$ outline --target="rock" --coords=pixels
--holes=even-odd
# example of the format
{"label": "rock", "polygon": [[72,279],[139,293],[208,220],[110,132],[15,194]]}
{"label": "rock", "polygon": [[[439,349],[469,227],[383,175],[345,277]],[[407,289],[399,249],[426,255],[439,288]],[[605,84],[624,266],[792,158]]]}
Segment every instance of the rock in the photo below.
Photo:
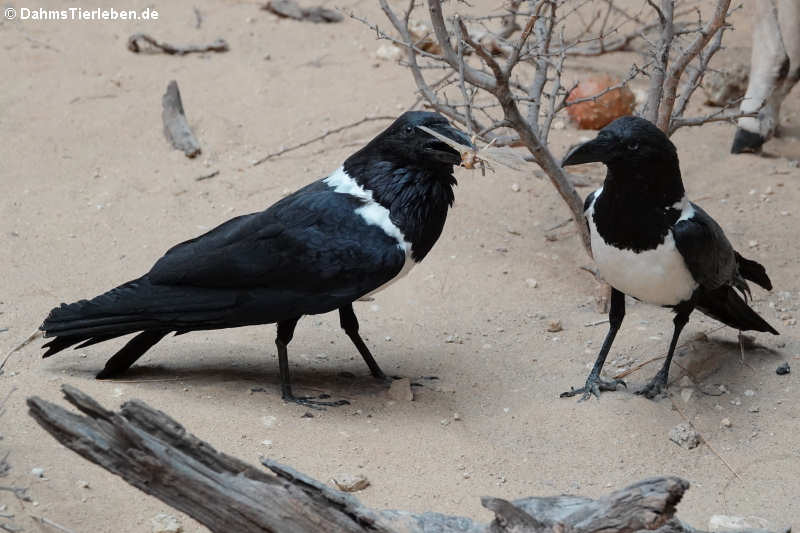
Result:
{"label": "rock", "polygon": [[456,421],[460,421],[462,420],[461,415],[457,412],[453,414],[453,420]]}
{"label": "rock", "polygon": [[400,378],[402,379],[393,380],[387,392],[387,395],[390,399],[398,401],[414,401],[413,392],[411,389],[411,384],[409,378]]}
{"label": "rock", "polygon": [[521,188],[519,184],[517,183],[512,183],[511,188],[513,192],[520,192]]}
{"label": "rock", "polygon": [[751,397],[753,397],[755,394],[754,390],[748,389],[744,391],[744,396]]}
{"label": "rock", "polygon": [[90,486],[88,482],[84,480],[78,480],[76,484],[77,484],[77,486],[81,488],[88,489],[90,488]]}
{"label": "rock", "polygon": [[739,63],[730,65],[726,70],[710,69],[706,70],[703,81],[701,85],[706,97],[706,103],[715,106],[723,107],[740,98],[745,94],[747,88],[749,75],[749,69],[746,64]]}
{"label": "rock", "polygon": [[684,402],[685,403],[689,403],[693,395],[695,389],[688,387],[681,389],[681,396]]}
{"label": "rock", "polygon": [[781,375],[786,375],[790,373],[791,371],[790,366],[788,362],[784,362],[784,363],[777,367],[776,370],[776,374]]}
{"label": "rock", "polygon": [[720,423],[721,426],[726,428],[730,428],[732,425],[732,423],[729,418],[723,418]]}
{"label": "rock", "polygon": [[762,529],[766,530],[771,529],[769,522],[765,519],[753,516],[744,517],[725,515],[714,515],[710,517],[708,528],[710,533],[756,529]]}
{"label": "rock", "polygon": [[[604,94],[598,98],[569,106],[567,110],[570,117],[581,129],[600,129],[617,118],[632,114],[635,107],[635,95],[628,87],[619,87]],[[619,83],[620,80],[613,78],[607,74],[603,74],[590,77],[579,82],[577,86],[572,90],[567,98],[567,102],[573,101],[593,96]]]}
{"label": "rock", "polygon": [[44,478],[45,471],[44,469],[39,467],[36,467],[31,470],[31,475],[38,478]]}
{"label": "rock", "polygon": [[760,412],[760,410],[758,406],[750,406],[748,409],[748,411],[752,413],[756,413]]}
{"label": "rock", "polygon": [[262,421],[265,427],[269,428],[273,426],[277,420],[275,416],[269,415],[262,417]]}
{"label": "rock", "polygon": [[532,278],[529,278],[525,280],[528,287],[531,288],[537,288],[538,286],[538,282],[537,280]]}
{"label": "rock", "polygon": [[338,489],[347,492],[353,492],[362,490],[368,487],[370,484],[369,480],[362,474],[348,474],[344,473],[342,474],[338,474],[331,480]]}
{"label": "rock", "polygon": [[549,332],[559,332],[563,330],[563,328],[560,320],[553,320],[548,323],[547,330]]}
{"label": "rock", "polygon": [[401,60],[403,56],[403,51],[397,46],[393,44],[382,44],[377,50],[375,54],[376,58],[380,60],[385,61],[395,62]]}
{"label": "rock", "polygon": [[184,531],[179,520],[173,516],[165,513],[160,513],[151,519],[151,533],[180,533]]}
{"label": "rock", "polygon": [[684,375],[679,382],[679,386],[683,388],[689,387],[693,387],[694,384],[691,379],[688,375]]}
{"label": "rock", "polygon": [[454,335],[450,335],[445,339],[445,343],[462,344],[463,344],[463,339],[457,334],[452,334]]}
{"label": "rock", "polygon": [[700,435],[687,423],[681,423],[674,427],[669,433],[669,439],[679,445],[687,449],[692,449],[696,447],[700,444]]}

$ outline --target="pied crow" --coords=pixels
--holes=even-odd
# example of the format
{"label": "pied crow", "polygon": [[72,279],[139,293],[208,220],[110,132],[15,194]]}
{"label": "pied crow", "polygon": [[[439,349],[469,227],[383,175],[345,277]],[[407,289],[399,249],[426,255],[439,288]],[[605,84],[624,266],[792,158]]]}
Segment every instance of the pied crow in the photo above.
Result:
{"label": "pied crow", "polygon": [[145,275],[89,300],[54,307],[39,329],[54,339],[44,345],[46,358],[70,346],[83,347],[132,333],[139,333],[108,360],[98,379],[117,377],[167,334],[277,323],[276,341],[283,399],[307,405],[339,405],[346,402],[325,402],[314,398],[293,396],[286,350],[298,321],[302,316],[339,310],[340,323],[376,378],[387,379],[360,336],[352,303],[383,288],[404,275],[427,255],[442,232],[448,210],[454,200],[453,166],[462,163],[460,153],[417,127],[424,126],[463,145],[472,146],[468,137],[435,112],[410,111],[400,117],[329,176],[304,187],[261,212],[237,217],[198,237],[179,244],[168,250]]}
{"label": "pied crow", "polygon": [[562,166],[594,162],[603,162],[608,169],[603,186],[585,199],[584,212],[591,236],[591,248],[599,273],[612,287],[609,316],[610,328],[595,363],[583,387],[563,393],[562,398],[582,394],[582,401],[604,390],[615,390],[622,380],[606,380],[599,375],[625,313],[625,294],[645,302],[672,308],[675,313],[673,334],[664,365],[650,382],[638,393],[652,399],[666,388],[669,369],[679,335],[695,308],[733,328],[779,333],[746,304],[749,293],[747,279],[768,290],[773,288],[763,266],[742,256],[734,250],[720,226],[701,208],[687,199],[682,181],[676,148],[664,133],[647,120],[637,117],[621,117],[602,129],[595,138],[570,150],[562,162]]}

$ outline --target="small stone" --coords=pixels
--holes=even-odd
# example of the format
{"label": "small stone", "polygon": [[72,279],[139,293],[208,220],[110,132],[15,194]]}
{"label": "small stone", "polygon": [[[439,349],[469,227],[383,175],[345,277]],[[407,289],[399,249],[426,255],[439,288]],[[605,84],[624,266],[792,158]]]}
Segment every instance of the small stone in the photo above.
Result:
{"label": "small stone", "polygon": [[389,62],[399,61],[403,56],[403,50],[393,44],[383,44],[376,50],[375,54],[376,58],[385,61],[391,61]]}
{"label": "small stone", "polygon": [[442,419],[440,422],[441,425],[443,426],[447,426],[450,424],[450,420],[448,419]]}
{"label": "small stone", "polygon": [[680,394],[685,404],[690,402],[694,392],[694,388],[687,387],[682,389]]}
{"label": "small stone", "polygon": [[390,399],[398,401],[413,401],[414,397],[410,381],[408,378],[393,380],[387,392],[387,395]]}
{"label": "small stone", "polygon": [[689,387],[693,387],[694,384],[688,375],[684,375],[679,382],[679,386],[683,388]]}
{"label": "small stone", "polygon": [[537,280],[532,278],[529,278],[525,280],[529,288],[537,288],[538,286],[538,282]]}
{"label": "small stone", "polygon": [[469,472],[464,472],[462,475],[463,478],[466,479],[470,479],[471,475]]}
{"label": "small stone", "polygon": [[36,467],[31,470],[31,474],[35,477],[44,479],[45,470],[44,469],[39,467]]}
{"label": "small stone", "polygon": [[457,412],[453,414],[453,420],[456,421],[460,421],[462,420],[461,415]]}
{"label": "small stone", "polygon": [[669,431],[669,439],[679,445],[690,450],[696,447],[700,444],[700,438],[698,433],[687,423],[681,423]]}
{"label": "small stone", "polygon": [[262,417],[262,421],[265,427],[269,428],[273,426],[277,420],[275,416],[269,415]]}
{"label": "small stone", "polygon": [[260,443],[268,448],[272,448],[273,442],[272,440],[267,439],[262,441]]}
{"label": "small stone", "polygon": [[90,487],[89,483],[87,481],[83,480],[78,480],[76,484],[77,484],[78,487],[85,489],[89,489]]}
{"label": "small stone", "polygon": [[512,183],[511,188],[513,192],[519,192],[521,189],[520,185],[517,183]]}
{"label": "small stone", "polygon": [[729,428],[732,426],[732,423],[729,418],[723,418],[720,423],[722,427]]}
{"label": "small stone", "polygon": [[750,406],[748,409],[749,412],[754,413],[758,413],[760,410],[758,406]]}
{"label": "small stone", "polygon": [[717,533],[729,531],[736,531],[756,529],[768,530],[771,529],[769,522],[765,519],[753,516],[745,517],[722,515],[714,515],[710,517],[708,528],[710,533]]}
{"label": "small stone", "polygon": [[305,411],[301,417],[302,418],[314,418],[314,414],[309,411]]}
{"label": "small stone", "polygon": [[784,375],[789,374],[791,370],[788,362],[784,362],[784,363],[777,367],[776,370],[776,374],[780,375]]}
{"label": "small stone", "polygon": [[728,391],[727,387],[723,384],[719,384],[718,387],[720,394],[724,394],[728,392]]}
{"label": "small stone", "polygon": [[749,389],[748,389],[744,391],[744,395],[748,397],[751,397],[755,395],[755,393],[753,390]]}
{"label": "small stone", "polygon": [[741,405],[741,400],[738,398],[734,398],[734,399],[730,401],[731,406],[732,405],[739,406]]}
{"label": "small stone", "polygon": [[547,330],[549,332],[559,332],[563,330],[563,328],[560,320],[553,320],[548,323]]}
{"label": "small stone", "polygon": [[173,516],[165,513],[160,513],[151,519],[151,533],[182,533],[183,529],[179,520]]}
{"label": "small stone", "polygon": [[362,474],[351,474],[341,473],[343,474],[338,474],[331,480],[338,489],[347,492],[354,492],[362,490],[368,487],[370,484],[369,480]]}
{"label": "small stone", "polygon": [[463,339],[457,334],[452,334],[454,335],[450,335],[445,339],[445,343],[462,344],[463,344]]}

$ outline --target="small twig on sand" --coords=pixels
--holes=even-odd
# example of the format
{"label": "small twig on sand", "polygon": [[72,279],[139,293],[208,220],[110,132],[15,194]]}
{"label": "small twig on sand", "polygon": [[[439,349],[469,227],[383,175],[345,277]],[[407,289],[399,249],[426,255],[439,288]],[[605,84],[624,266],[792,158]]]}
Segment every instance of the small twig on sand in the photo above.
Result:
{"label": "small twig on sand", "polygon": [[553,226],[546,229],[545,228],[545,232],[549,232],[560,228],[565,226],[574,220],[571,217],[560,222]]}
{"label": "small twig on sand", "polygon": [[752,344],[753,338],[745,335],[740,331],[738,334],[738,342],[740,353],[740,360],[741,364],[749,368],[750,370],[754,371],[754,368],[746,362],[745,358],[744,347],[746,341]]}
{"label": "small twig on sand", "polygon": [[37,329],[29,336],[23,341],[15,347],[8,352],[0,365],[0,374],[2,374],[4,368],[11,355],[21,349],[34,340],[38,338],[42,335],[41,331]]}
{"label": "small twig on sand", "polygon": [[[584,327],[592,327],[610,322],[608,318],[604,319],[598,320],[597,321],[591,322],[584,324]],[[571,218],[570,221],[572,220]]]}
{"label": "small twig on sand", "polygon": [[195,28],[198,29],[201,27],[203,21],[203,17],[201,12],[197,7],[193,7],[193,12],[195,16]]}
{"label": "small twig on sand", "polygon": [[74,531],[59,524],[44,517],[39,517],[31,515],[32,519],[40,524],[45,525],[58,530],[65,533],[75,533]]}
{"label": "small twig on sand", "polygon": [[[129,37],[127,46],[130,51],[134,53],[146,52],[148,51],[152,53],[154,49],[170,55],[184,55],[192,53],[219,52],[225,52],[229,51],[229,45],[225,40],[220,38],[207,45],[196,45],[178,46],[159,41],[147,34],[143,33],[135,33]],[[149,44],[151,48],[146,48],[141,45],[140,41]]]}
{"label": "small twig on sand", "polygon": [[292,146],[283,148],[252,162],[252,166],[257,166],[269,160],[319,141],[329,136],[358,126],[367,122],[385,120],[393,120],[397,117],[389,116],[368,116],[354,122],[327,131],[320,135]]}
{"label": "small twig on sand", "polygon": [[681,409],[675,401],[674,399],[670,394],[670,398],[672,406],[680,415],[688,425],[694,429],[700,437],[702,441],[721,462],[732,472],[735,477],[741,481],[744,481],[741,477],[724,457],[720,455],[714,447],[710,443],[697,429],[691,421]]}
{"label": "small twig on sand", "polygon": [[219,175],[221,171],[217,170],[214,170],[214,171],[208,174],[200,176],[195,178],[195,181],[201,181],[213,178]]}
{"label": "small twig on sand", "polygon": [[188,158],[193,158],[200,154],[202,150],[190,127],[189,126],[185,115],[180,94],[176,81],[172,80],[169,83],[166,91],[162,98],[162,119],[164,127],[164,133],[166,137],[176,149],[182,150]]}

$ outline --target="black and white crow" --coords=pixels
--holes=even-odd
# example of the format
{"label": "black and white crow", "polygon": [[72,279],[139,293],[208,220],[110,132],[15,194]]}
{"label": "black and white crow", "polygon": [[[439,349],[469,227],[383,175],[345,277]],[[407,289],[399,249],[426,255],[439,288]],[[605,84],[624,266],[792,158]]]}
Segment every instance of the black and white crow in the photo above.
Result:
{"label": "black and white crow", "polygon": [[404,275],[427,255],[440,235],[454,197],[453,165],[462,163],[459,152],[417,128],[422,125],[461,144],[471,145],[469,138],[437,113],[415,111],[405,113],[328,177],[305,186],[261,212],[235,218],[198,237],[174,246],[143,276],[93,298],[54,308],[41,326],[45,337],[56,337],[46,344],[45,358],[74,345],[79,348],[132,333],[139,332],[107,362],[97,379],[117,377],[167,334],[277,323],[276,339],[283,399],[311,405],[340,405],[292,395],[286,350],[300,316],[339,310],[340,323],[377,379],[386,378],[360,336],[352,303],[383,288]]}
{"label": "black and white crow", "polygon": [[585,199],[584,211],[591,237],[592,253],[599,272],[612,287],[609,316],[610,328],[594,365],[583,387],[563,393],[562,398],[580,394],[586,399],[604,390],[615,390],[622,380],[606,380],[599,375],[625,313],[625,294],[648,303],[672,308],[675,313],[673,334],[664,365],[650,382],[638,393],[652,399],[666,388],[669,369],[679,335],[695,308],[733,328],[779,333],[746,304],[749,289],[747,279],[768,290],[773,289],[763,265],[745,258],[735,251],[718,224],[701,208],[687,199],[682,182],[676,148],[664,133],[647,120],[637,117],[622,117],[601,130],[596,138],[572,149],[562,161],[562,166],[602,161],[608,169],[603,186]]}

